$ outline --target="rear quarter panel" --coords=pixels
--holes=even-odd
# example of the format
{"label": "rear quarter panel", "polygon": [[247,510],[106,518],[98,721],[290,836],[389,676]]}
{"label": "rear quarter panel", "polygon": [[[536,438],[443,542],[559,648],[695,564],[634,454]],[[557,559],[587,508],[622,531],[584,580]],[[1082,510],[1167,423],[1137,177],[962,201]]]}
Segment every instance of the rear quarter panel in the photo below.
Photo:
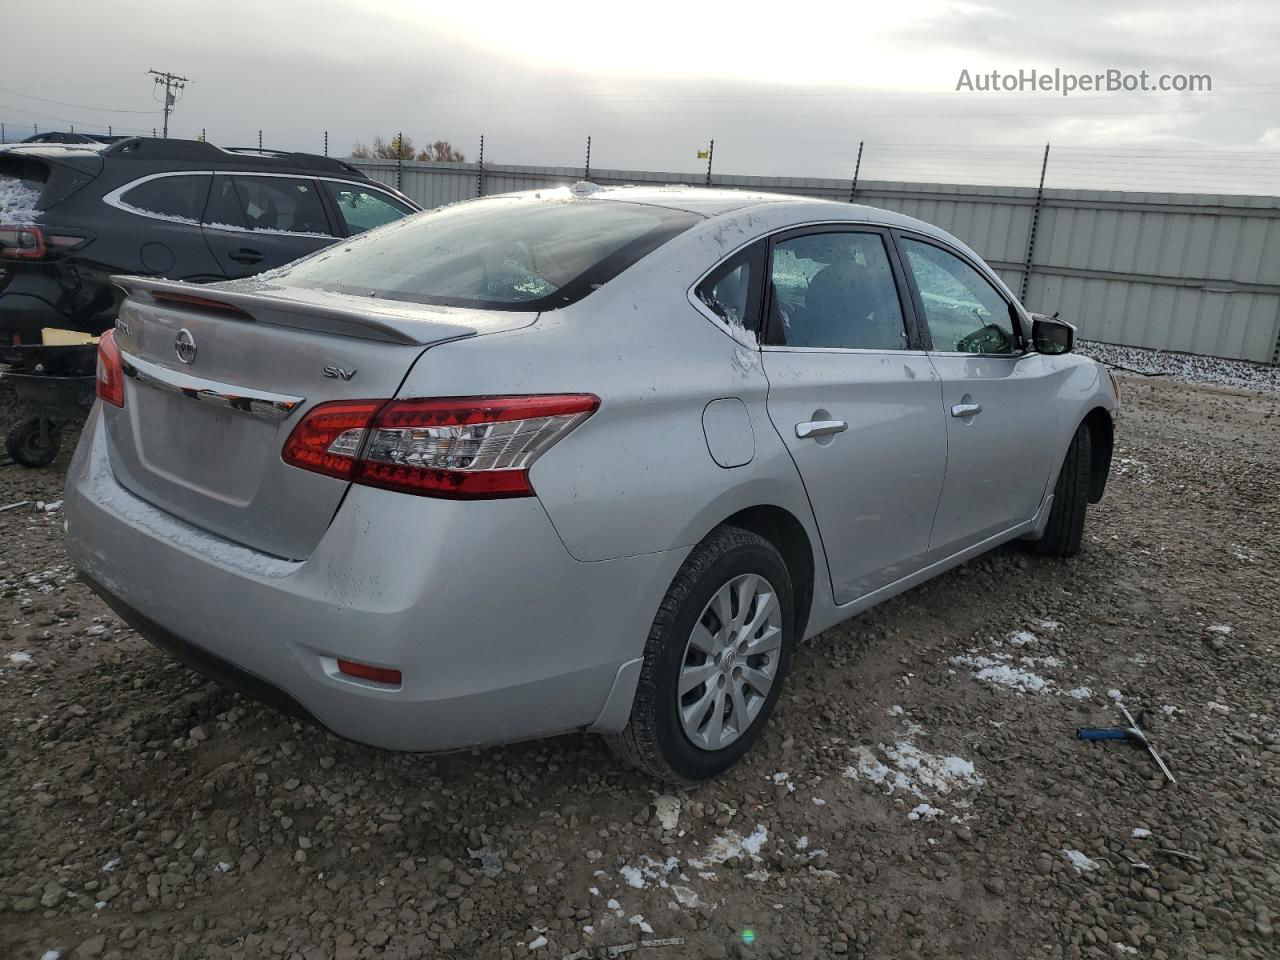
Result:
{"label": "rear quarter panel", "polygon": [[[687,299],[688,288],[723,256],[769,228],[747,211],[735,218],[700,225],[663,246],[599,290],[570,307],[542,314],[533,326],[472,341],[459,341],[432,348],[420,359],[400,392],[403,397],[512,393],[589,392],[601,397],[600,410],[536,462],[530,471],[534,487],[568,550],[579,561],[595,561],[693,546],[721,521],[743,508],[766,504],[788,509],[803,525],[814,548],[819,582],[827,579],[811,512],[795,467],[768,419],[765,404],[768,386],[754,339],[739,332],[737,338],[696,310]],[[713,459],[703,427],[703,411],[711,400],[737,397],[746,407],[755,441],[754,457],[742,466],[724,468]]]}

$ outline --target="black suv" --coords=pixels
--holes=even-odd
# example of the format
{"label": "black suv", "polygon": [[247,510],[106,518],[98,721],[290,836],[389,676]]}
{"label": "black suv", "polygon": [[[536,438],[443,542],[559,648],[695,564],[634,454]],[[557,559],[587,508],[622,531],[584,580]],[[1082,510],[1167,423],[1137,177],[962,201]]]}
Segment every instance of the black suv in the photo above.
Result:
{"label": "black suv", "polygon": [[97,334],[112,326],[122,293],[108,282],[111,274],[146,274],[193,281],[211,281],[245,276],[287,263],[336,241],[420,210],[412,201],[341,160],[305,154],[251,149],[225,149],[200,141],[132,138],[101,147],[73,145],[14,145],[0,149],[0,347],[41,342],[41,328],[52,327]]}

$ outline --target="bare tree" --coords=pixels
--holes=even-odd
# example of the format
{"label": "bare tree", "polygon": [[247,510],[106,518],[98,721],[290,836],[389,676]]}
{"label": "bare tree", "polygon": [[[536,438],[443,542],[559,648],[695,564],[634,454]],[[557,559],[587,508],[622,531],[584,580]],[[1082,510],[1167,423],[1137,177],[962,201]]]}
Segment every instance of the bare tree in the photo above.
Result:
{"label": "bare tree", "polygon": [[463,153],[452,146],[448,141],[438,140],[419,152],[418,160],[431,160],[439,162],[465,162],[465,157]]}
{"label": "bare tree", "polygon": [[352,147],[351,156],[357,159],[380,159],[421,160],[443,162],[465,162],[465,156],[448,142],[441,140],[436,141],[420,151],[416,149],[410,137],[393,136],[388,140],[376,135],[371,146],[359,141]]}

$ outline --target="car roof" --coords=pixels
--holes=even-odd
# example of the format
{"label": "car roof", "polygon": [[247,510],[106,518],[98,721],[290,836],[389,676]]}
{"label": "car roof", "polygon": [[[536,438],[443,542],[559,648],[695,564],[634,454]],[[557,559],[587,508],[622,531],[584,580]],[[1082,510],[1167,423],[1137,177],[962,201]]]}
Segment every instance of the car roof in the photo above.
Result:
{"label": "car roof", "polygon": [[845,221],[894,226],[954,241],[951,235],[927,222],[881,208],[827,199],[758,191],[698,187],[686,185],[601,187],[587,191],[576,185],[573,192],[590,198],[640,203],[694,212],[710,219],[767,204],[769,219],[784,227],[788,221],[797,224],[834,221]]}

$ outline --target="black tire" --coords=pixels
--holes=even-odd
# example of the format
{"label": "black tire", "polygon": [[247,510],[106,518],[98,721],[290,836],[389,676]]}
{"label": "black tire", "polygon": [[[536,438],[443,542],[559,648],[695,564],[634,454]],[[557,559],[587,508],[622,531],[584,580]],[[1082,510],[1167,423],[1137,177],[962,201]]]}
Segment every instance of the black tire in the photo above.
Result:
{"label": "black tire", "polygon": [[30,415],[18,421],[10,430],[6,438],[6,449],[10,457],[17,463],[30,468],[44,467],[54,462],[59,452],[60,444],[60,431],[51,421],[47,423],[45,443],[41,441],[40,418]]}
{"label": "black tire", "polygon": [[1082,423],[1073,437],[1055,487],[1054,500],[1043,536],[1032,544],[1033,551],[1043,555],[1063,558],[1077,555],[1080,551],[1090,490],[1091,452],[1091,435],[1088,427]]}
{"label": "black tire", "polygon": [[[621,733],[607,738],[616,754],[657,779],[677,783],[691,783],[709,779],[729,769],[750,749],[768,720],[784,684],[794,643],[795,623],[792,580],[781,554],[769,541],[750,531],[730,526],[717,527],[688,556],[670,586],[651,627],[644,655],[643,665],[628,725]],[[722,749],[711,751],[695,746],[683,729],[678,711],[676,691],[688,641],[699,618],[717,591],[736,577],[748,573],[762,575],[771,585],[780,605],[782,640],[774,679],[764,703],[749,727]]]}

